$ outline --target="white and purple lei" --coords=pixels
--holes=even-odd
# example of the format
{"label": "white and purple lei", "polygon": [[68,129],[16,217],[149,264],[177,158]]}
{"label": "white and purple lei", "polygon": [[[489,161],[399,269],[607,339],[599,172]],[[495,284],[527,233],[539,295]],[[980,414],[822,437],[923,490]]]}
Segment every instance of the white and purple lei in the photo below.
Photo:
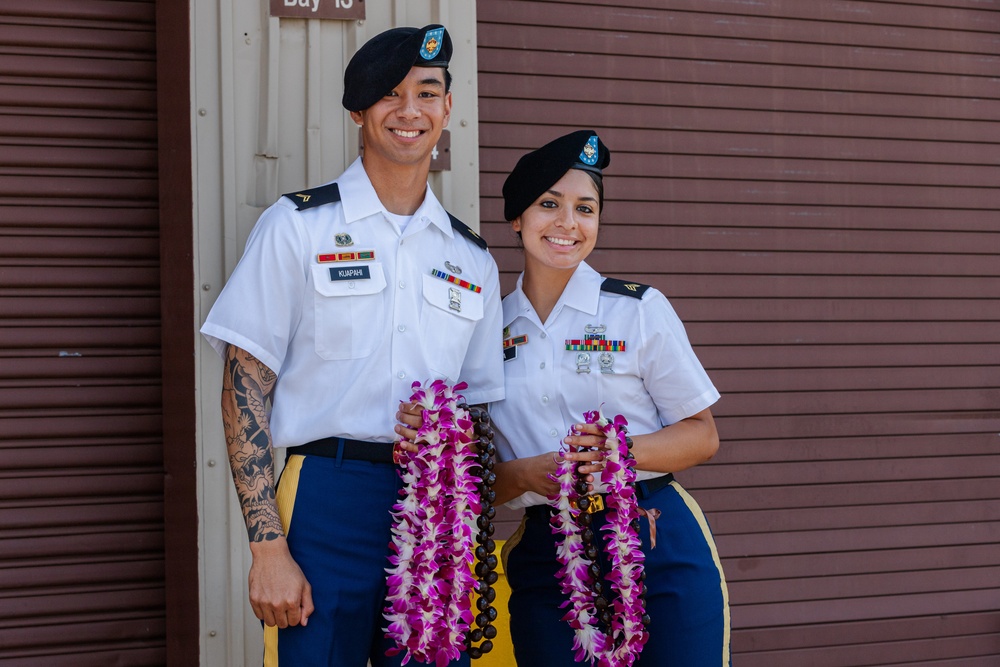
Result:
{"label": "white and purple lei", "polygon": [[384,616],[388,622],[386,633],[397,645],[389,654],[404,652],[403,666],[411,659],[441,667],[460,657],[473,618],[469,593],[477,584],[470,568],[473,561],[472,526],[481,509],[476,477],[470,471],[476,466],[474,441],[469,434],[472,423],[460,392],[468,386],[464,382],[451,387],[440,379],[425,388],[415,381],[410,400],[423,408],[423,422],[415,439],[422,444],[418,453],[403,453],[401,476],[404,486],[393,509],[392,552],[387,579],[388,591]]}
{"label": "white and purple lei", "polygon": [[578,518],[582,512],[577,505],[582,496],[577,489],[576,463],[561,456],[555,478],[560,486],[559,495],[549,499],[555,511],[551,519],[553,533],[561,537],[556,546],[561,590],[569,597],[562,607],[570,607],[563,618],[574,630],[575,659],[579,662],[587,660],[601,667],[631,667],[648,639],[648,633],[642,621],[644,614],[643,554],[640,540],[634,526],[640,515],[634,485],[634,460],[629,454],[625,430],[627,422],[621,414],[609,422],[598,410],[585,413],[585,423],[598,425],[608,438],[609,445],[600,479],[606,486],[607,518],[603,527],[605,547],[612,569],[606,580],[618,594],[612,604],[610,629],[606,632],[600,628],[594,590],[595,582]]}

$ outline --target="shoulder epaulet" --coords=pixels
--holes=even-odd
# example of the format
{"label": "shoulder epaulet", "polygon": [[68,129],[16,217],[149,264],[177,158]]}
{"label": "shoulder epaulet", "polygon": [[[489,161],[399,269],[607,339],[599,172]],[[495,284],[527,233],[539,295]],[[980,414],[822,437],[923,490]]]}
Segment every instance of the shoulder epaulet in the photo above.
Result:
{"label": "shoulder epaulet", "polygon": [[332,183],[310,189],[291,193],[287,193],[281,196],[288,198],[296,204],[297,210],[303,210],[342,200],[337,183]]}
{"label": "shoulder epaulet", "polygon": [[605,278],[601,286],[601,291],[614,293],[641,299],[650,286],[638,283],[628,282],[613,278]]}
{"label": "shoulder epaulet", "polygon": [[487,242],[473,230],[457,218],[450,213],[448,213],[452,227],[461,234],[472,241],[482,249],[487,250],[488,248]]}

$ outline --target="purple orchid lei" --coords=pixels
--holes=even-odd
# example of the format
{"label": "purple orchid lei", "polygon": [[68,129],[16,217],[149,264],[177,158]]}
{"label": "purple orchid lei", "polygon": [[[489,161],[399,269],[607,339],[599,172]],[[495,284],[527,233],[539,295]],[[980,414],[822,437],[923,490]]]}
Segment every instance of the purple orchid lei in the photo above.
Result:
{"label": "purple orchid lei", "polygon": [[549,499],[555,511],[551,519],[553,534],[563,537],[557,544],[557,558],[561,566],[558,575],[561,589],[569,598],[562,606],[570,608],[563,618],[574,630],[575,659],[579,662],[586,660],[601,667],[629,667],[634,664],[648,638],[644,621],[644,557],[636,527],[640,512],[634,487],[635,476],[634,465],[626,440],[627,422],[621,414],[609,422],[598,410],[585,413],[585,423],[598,425],[607,437],[610,445],[605,457],[601,480],[606,485],[608,514],[603,528],[605,545],[612,571],[606,579],[617,593],[606,630],[601,628],[601,614],[595,603],[595,591],[601,588],[598,580],[600,572],[592,550],[589,556],[584,533],[589,530],[579,519],[591,502],[578,480],[575,462],[560,458],[555,477],[560,486],[559,495]]}
{"label": "purple orchid lei", "polygon": [[397,644],[388,654],[404,653],[403,666],[411,659],[441,667],[460,657],[473,618],[469,592],[478,585],[472,573],[472,525],[480,511],[480,500],[476,477],[470,473],[476,465],[476,453],[469,433],[472,423],[460,392],[468,386],[464,382],[450,387],[438,379],[425,388],[415,381],[410,400],[424,408],[422,425],[416,439],[424,444],[418,453],[405,453],[401,461],[401,476],[404,486],[393,509],[392,552],[387,579],[388,590],[384,615],[388,623],[385,634]]}

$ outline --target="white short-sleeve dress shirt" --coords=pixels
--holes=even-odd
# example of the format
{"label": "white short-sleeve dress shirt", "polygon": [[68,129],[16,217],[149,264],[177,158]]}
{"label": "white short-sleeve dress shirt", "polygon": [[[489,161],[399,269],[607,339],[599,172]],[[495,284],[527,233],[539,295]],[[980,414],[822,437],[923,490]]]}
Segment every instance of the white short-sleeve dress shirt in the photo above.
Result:
{"label": "white short-sleeve dress shirt", "polygon": [[[692,349],[682,323],[663,294],[651,287],[640,298],[601,291],[603,277],[585,263],[580,263],[546,322],[542,324],[522,289],[523,273],[514,291],[503,300],[503,318],[507,348],[505,368],[506,398],[489,406],[495,427],[498,456],[503,461],[557,451],[570,426],[584,421],[584,413],[601,408],[605,416],[625,415],[630,435],[647,434],[692,416],[715,403],[720,396]],[[625,351],[588,352],[566,348],[590,335],[604,337],[610,348],[617,342]],[[544,497],[528,492],[507,504],[512,508],[548,503]],[[646,479],[663,473],[638,471],[637,479]]]}
{"label": "white short-sleeve dress shirt", "polygon": [[[387,214],[358,158],[337,180],[341,201],[301,210],[285,196],[263,212],[248,240],[244,254],[200,330],[221,356],[228,342],[244,349],[277,373],[270,423],[274,447],[294,446],[330,436],[391,443],[399,401],[409,399],[413,381],[427,382],[440,378],[450,383],[465,381],[470,387],[462,393],[470,404],[492,402],[503,397],[501,325],[498,272],[493,256],[453,228],[448,215],[428,186],[424,200],[402,233]],[[431,274],[436,270],[482,288],[480,293]],[[354,252],[367,259],[330,261],[330,255]]]}

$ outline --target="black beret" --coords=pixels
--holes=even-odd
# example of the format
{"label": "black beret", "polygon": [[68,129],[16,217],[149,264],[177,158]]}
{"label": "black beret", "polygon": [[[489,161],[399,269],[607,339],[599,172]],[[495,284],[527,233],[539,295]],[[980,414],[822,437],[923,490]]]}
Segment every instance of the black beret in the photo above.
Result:
{"label": "black beret", "polygon": [[343,106],[350,111],[361,111],[370,107],[404,80],[412,67],[419,66],[447,68],[452,54],[452,42],[447,30],[441,25],[433,24],[421,28],[405,27],[395,28],[378,34],[363,45],[353,56],[345,69],[344,82]]}
{"label": "black beret", "polygon": [[610,152],[593,130],[578,130],[554,140],[538,149],[521,157],[503,185],[504,209],[505,220],[513,221],[539,197],[556,183],[572,168],[581,169],[601,175],[610,162]]}

